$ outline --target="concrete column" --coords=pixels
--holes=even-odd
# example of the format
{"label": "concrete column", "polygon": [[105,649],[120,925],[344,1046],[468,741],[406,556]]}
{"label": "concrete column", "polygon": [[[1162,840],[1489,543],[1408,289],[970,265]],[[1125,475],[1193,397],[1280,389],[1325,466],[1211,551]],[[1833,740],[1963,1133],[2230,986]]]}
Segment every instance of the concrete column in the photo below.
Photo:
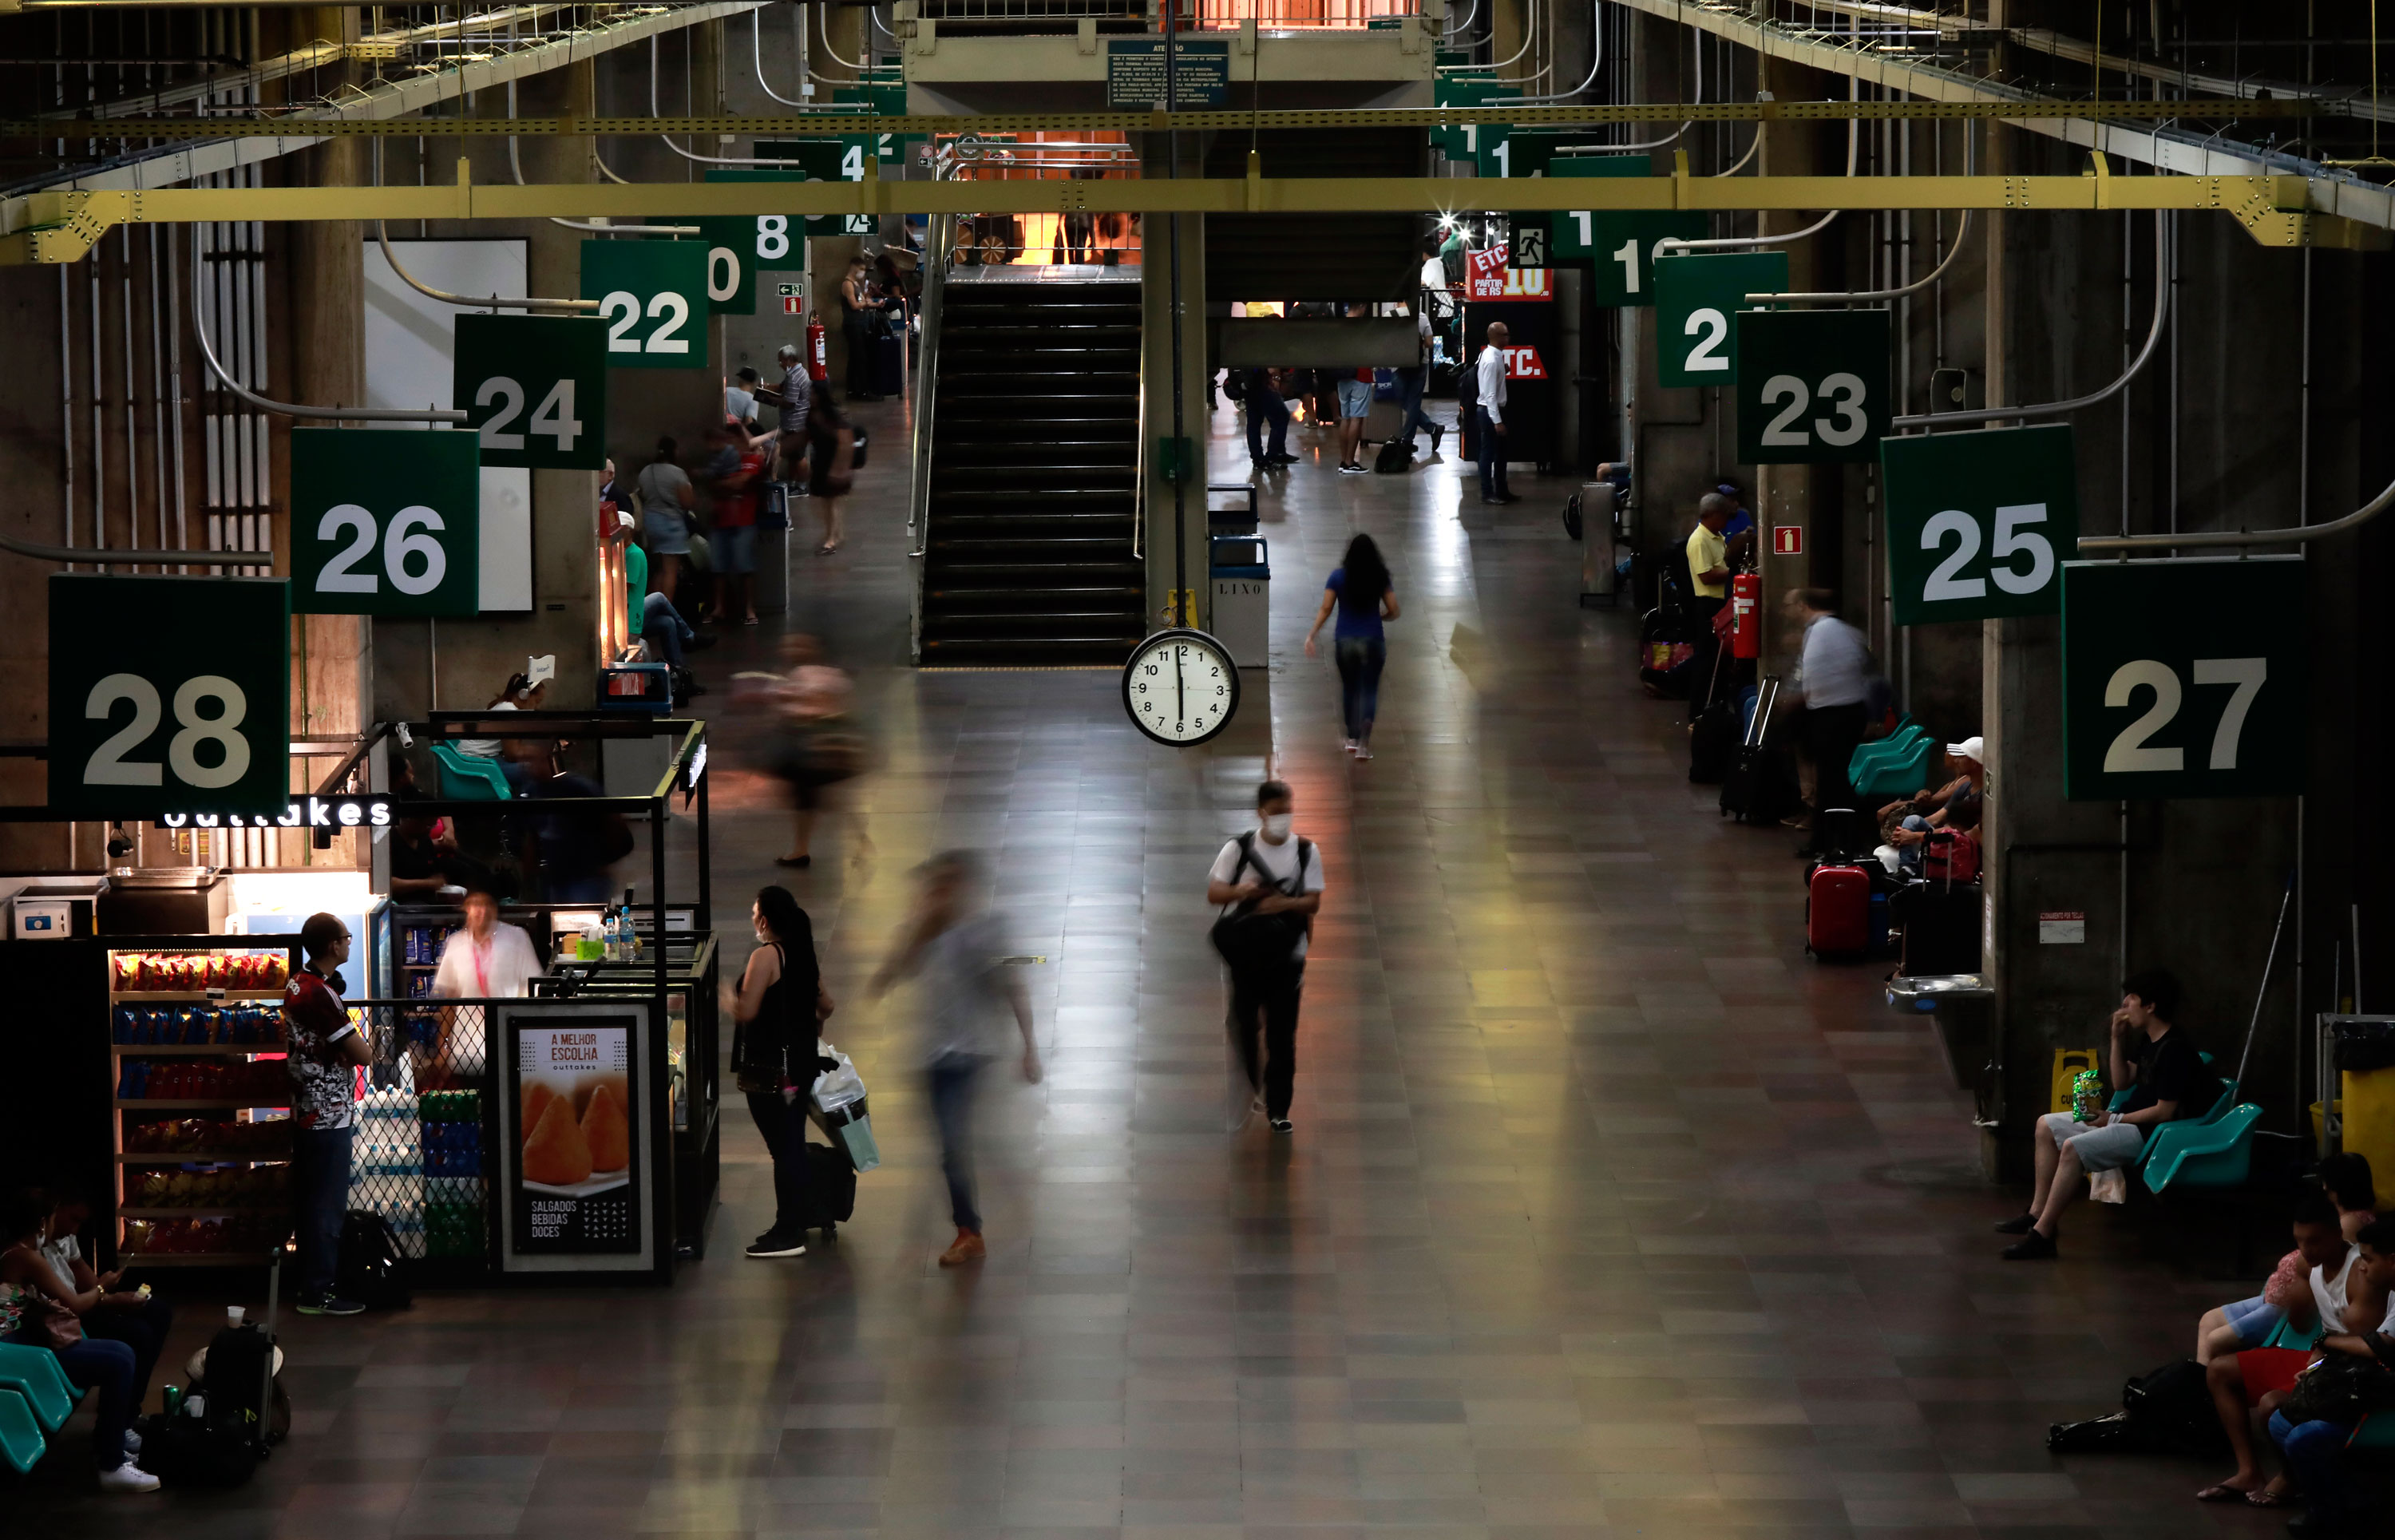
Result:
{"label": "concrete column", "polygon": [[1145,533],[1147,617],[1152,628],[1169,624],[1178,587],[1191,591],[1195,608],[1182,621],[1206,630],[1211,622],[1204,455],[1208,433],[1203,215],[1178,215],[1178,274],[1183,354],[1180,385],[1182,409],[1177,434],[1190,441],[1192,464],[1183,469],[1186,483],[1178,488],[1182,531],[1179,571],[1175,560],[1176,485],[1165,476],[1158,445],[1175,436],[1171,337],[1175,298],[1171,217],[1153,214],[1143,220],[1141,270],[1144,344],[1143,387],[1147,459]]}

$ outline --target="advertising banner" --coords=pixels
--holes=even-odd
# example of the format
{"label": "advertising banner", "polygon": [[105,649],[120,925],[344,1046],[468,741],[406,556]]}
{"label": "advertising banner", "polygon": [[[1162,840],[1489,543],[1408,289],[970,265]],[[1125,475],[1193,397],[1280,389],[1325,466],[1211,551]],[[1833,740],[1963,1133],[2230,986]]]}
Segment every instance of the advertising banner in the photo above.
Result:
{"label": "advertising banner", "polygon": [[529,1258],[574,1265],[572,1258],[613,1258],[631,1267],[647,1249],[649,1162],[654,1157],[645,1135],[645,1010],[636,1004],[579,1002],[535,1012],[518,1005],[500,1009],[504,1263],[512,1270],[553,1270],[523,1266]]}

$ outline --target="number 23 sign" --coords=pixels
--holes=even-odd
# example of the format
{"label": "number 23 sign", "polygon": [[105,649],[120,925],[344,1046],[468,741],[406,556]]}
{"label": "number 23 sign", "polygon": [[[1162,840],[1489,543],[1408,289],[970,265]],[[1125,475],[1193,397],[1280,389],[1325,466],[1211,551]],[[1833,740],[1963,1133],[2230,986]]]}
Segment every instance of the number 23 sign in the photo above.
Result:
{"label": "number 23 sign", "polygon": [[2100,800],[2293,795],[2305,790],[2306,689],[2305,634],[2306,571],[2300,556],[2136,563],[2072,561],[2062,573],[2065,789],[2070,798]]}
{"label": "number 23 sign", "polygon": [[48,806],[77,817],[143,818],[194,806],[244,814],[279,815],[289,803],[289,614],[286,582],[279,579],[58,575],[49,579]]}

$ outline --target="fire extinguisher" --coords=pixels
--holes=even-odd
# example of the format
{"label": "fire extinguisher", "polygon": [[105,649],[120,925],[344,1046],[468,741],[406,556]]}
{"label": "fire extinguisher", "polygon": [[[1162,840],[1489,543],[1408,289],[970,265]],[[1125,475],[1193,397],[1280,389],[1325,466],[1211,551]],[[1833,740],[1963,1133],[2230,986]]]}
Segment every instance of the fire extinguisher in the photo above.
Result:
{"label": "fire extinguisher", "polygon": [[809,378],[814,382],[823,382],[828,379],[827,333],[818,312],[812,312],[806,329],[806,342]]}
{"label": "fire extinguisher", "polygon": [[1760,575],[1749,573],[1737,575],[1731,579],[1731,602],[1733,608],[1732,654],[1737,658],[1751,659],[1759,657],[1760,627],[1759,610],[1762,590]]}

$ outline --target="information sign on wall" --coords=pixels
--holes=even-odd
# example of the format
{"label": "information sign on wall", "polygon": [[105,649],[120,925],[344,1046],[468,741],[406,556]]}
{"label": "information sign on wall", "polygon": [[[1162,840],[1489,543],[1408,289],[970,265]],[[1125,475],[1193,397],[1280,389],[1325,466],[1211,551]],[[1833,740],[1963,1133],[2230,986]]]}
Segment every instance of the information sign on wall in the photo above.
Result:
{"label": "information sign on wall", "polygon": [[2306,571],[2300,556],[2138,562],[2065,562],[2061,580],[2065,789],[2070,798],[2104,800],[2297,795],[2306,789]]}
{"label": "information sign on wall", "polygon": [[1751,292],[1782,292],[1788,288],[1789,259],[1784,252],[1714,255],[1665,255],[1652,262],[1656,291],[1659,383],[1673,387],[1735,384],[1734,317],[1748,305],[1744,296]]}
{"label": "information sign on wall", "polygon": [[2060,604],[2060,562],[2075,551],[2079,531],[2073,431],[2068,424],[1884,438],[1880,445],[1893,620],[1905,625],[2055,613]]}
{"label": "information sign on wall", "polygon": [[205,807],[256,816],[281,815],[289,801],[289,590],[284,579],[54,574],[49,579],[47,805],[63,816],[152,819],[172,809]]}
{"label": "information sign on wall", "polygon": [[1734,318],[1738,459],[1748,464],[1869,461],[1889,423],[1889,312],[1884,309],[1839,311],[1750,311]]}
{"label": "information sign on wall", "polygon": [[[471,430],[438,430],[428,432],[306,427],[290,432],[292,606],[298,613],[463,617],[479,612],[480,433]],[[536,409],[520,393],[512,405],[534,418],[529,424],[511,412],[514,427],[598,442],[602,422],[585,419],[569,380],[564,391],[547,391]],[[468,409],[489,419],[488,405]]]}
{"label": "information sign on wall", "polygon": [[[1167,102],[1166,40],[1159,36],[1106,40],[1107,96],[1109,106],[1145,108]],[[1222,107],[1226,100],[1229,77],[1229,41],[1174,39],[1171,106],[1176,110]]]}

